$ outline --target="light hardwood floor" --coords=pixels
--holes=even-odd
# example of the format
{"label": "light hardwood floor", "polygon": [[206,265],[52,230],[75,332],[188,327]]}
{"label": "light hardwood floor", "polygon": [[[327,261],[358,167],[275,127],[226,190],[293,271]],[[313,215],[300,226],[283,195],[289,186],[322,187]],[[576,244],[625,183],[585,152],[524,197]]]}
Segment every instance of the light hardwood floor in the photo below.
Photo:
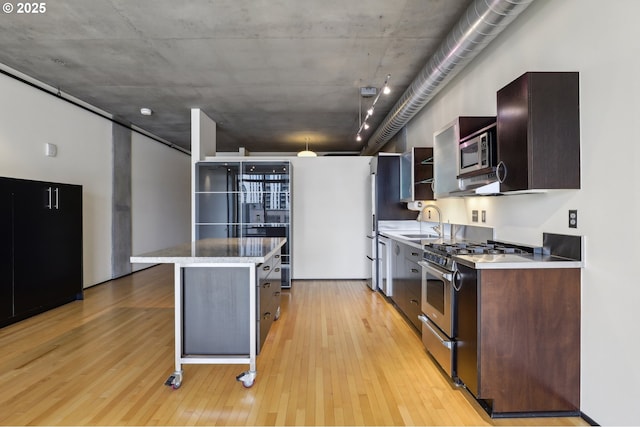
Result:
{"label": "light hardwood floor", "polygon": [[425,352],[420,339],[399,314],[379,293],[371,292],[362,281],[296,281],[292,290],[283,292],[281,317],[273,326],[257,362],[258,376],[252,389],[244,389],[234,376],[247,369],[247,365],[185,365],[185,376],[181,389],[172,390],[162,384],[173,370],[173,272],[171,266],[159,266],[85,290],[85,300],[72,303],[0,330],[0,425],[537,425],[588,425],[580,418],[536,418],[491,420],[466,392],[454,386],[435,365]]}

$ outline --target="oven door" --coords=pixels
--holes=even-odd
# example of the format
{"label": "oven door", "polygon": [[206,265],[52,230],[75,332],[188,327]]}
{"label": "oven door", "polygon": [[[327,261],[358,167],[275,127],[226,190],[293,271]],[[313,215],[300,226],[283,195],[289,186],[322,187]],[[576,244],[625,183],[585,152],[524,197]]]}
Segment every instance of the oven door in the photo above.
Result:
{"label": "oven door", "polygon": [[455,338],[456,331],[454,319],[455,311],[454,287],[452,282],[454,273],[443,269],[424,261],[419,262],[422,268],[422,295],[421,308],[423,313],[439,328],[450,338]]}

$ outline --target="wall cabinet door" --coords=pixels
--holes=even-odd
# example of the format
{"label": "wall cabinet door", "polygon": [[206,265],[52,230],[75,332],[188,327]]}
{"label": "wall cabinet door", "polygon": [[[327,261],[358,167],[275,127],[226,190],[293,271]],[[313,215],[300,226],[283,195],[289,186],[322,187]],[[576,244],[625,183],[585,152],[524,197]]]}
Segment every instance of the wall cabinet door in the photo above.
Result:
{"label": "wall cabinet door", "polygon": [[400,160],[400,197],[402,202],[408,202],[418,200],[432,200],[434,195],[433,190],[433,179],[434,175],[433,166],[433,148],[429,147],[413,147],[412,149],[402,154]]}
{"label": "wall cabinet door", "polygon": [[497,109],[498,175],[503,181],[501,188],[504,191],[512,191],[534,189],[580,189],[580,142],[579,119],[579,77],[577,72],[531,72],[524,74],[497,92]]}

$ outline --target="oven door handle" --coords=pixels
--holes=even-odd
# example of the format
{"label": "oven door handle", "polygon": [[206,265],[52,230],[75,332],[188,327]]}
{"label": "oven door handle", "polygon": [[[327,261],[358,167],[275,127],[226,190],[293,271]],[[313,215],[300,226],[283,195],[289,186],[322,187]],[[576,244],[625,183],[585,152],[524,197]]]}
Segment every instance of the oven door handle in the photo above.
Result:
{"label": "oven door handle", "polygon": [[425,315],[421,314],[417,316],[419,317],[418,318],[437,338],[443,346],[449,349],[452,349],[452,342],[448,340],[443,338],[440,333],[433,328],[430,323],[431,323],[429,319],[425,316]]}
{"label": "oven door handle", "polygon": [[448,271],[439,269],[424,261],[419,261],[418,264],[425,269],[436,276],[440,276],[445,280],[450,283],[453,281],[454,277],[453,273]]}

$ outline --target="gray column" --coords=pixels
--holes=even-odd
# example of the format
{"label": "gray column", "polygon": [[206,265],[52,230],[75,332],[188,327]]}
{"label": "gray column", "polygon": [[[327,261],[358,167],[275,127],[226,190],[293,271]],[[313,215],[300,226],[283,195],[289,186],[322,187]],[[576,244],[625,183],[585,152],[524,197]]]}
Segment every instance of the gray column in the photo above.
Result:
{"label": "gray column", "polygon": [[113,154],[112,181],[113,194],[112,199],[112,262],[111,274],[113,278],[126,275],[132,272],[130,260],[132,250],[132,215],[131,208],[132,200],[131,165],[132,133],[130,129],[118,124],[112,123],[112,150]]}

